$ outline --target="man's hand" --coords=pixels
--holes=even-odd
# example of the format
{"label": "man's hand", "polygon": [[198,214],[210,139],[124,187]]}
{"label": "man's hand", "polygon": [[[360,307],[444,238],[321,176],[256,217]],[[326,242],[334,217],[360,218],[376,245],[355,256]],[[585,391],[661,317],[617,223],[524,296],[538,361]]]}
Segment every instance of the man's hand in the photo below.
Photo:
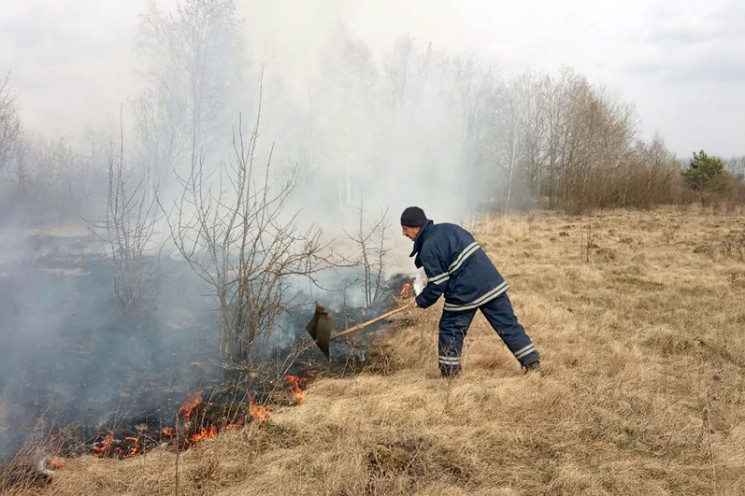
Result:
{"label": "man's hand", "polygon": [[418,305],[415,298],[409,303],[410,308],[418,308]]}

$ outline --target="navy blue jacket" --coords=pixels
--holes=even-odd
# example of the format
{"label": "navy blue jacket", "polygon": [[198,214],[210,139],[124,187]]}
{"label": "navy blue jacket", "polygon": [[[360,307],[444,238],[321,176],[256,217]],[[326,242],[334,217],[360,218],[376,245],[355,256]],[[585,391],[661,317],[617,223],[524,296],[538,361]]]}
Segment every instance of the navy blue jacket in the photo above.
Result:
{"label": "navy blue jacket", "polygon": [[443,293],[445,297],[444,311],[462,311],[476,308],[504,293],[509,287],[501,275],[470,233],[457,225],[448,223],[435,224],[429,219],[415,238],[413,250],[410,256],[415,256],[415,264],[417,268],[423,267],[429,280],[427,286],[416,298],[417,305],[423,308],[432,306]]}

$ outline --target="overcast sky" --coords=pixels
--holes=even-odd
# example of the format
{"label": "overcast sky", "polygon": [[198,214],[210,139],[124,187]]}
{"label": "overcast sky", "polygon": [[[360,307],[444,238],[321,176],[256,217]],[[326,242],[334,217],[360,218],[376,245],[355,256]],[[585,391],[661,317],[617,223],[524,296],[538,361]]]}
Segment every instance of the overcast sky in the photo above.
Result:
{"label": "overcast sky", "polygon": [[[299,93],[317,66],[317,56],[331,29],[341,24],[368,44],[377,57],[389,51],[395,38],[409,34],[421,48],[431,41],[435,48],[492,62],[508,74],[530,68],[554,73],[567,65],[586,75],[592,84],[603,85],[611,95],[636,106],[643,138],[647,139],[657,132],[680,158],[700,149],[724,157],[745,155],[745,2],[688,0],[544,0],[501,2],[496,0],[235,0],[246,24],[250,50],[256,60],[287,77],[292,89]],[[137,59],[133,49],[139,14],[147,10],[149,0],[0,0],[0,71],[12,70],[11,81],[18,95],[22,120],[27,129],[49,135],[75,137],[115,119],[120,104],[138,91]],[[175,0],[157,1],[163,9],[175,5]]]}

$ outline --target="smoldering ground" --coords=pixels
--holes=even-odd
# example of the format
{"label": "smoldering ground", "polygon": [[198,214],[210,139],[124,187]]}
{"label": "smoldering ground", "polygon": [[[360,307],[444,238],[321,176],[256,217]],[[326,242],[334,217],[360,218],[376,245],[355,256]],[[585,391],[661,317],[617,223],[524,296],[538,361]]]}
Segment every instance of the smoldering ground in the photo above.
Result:
{"label": "smoldering ground", "polygon": [[[236,375],[220,355],[216,303],[209,287],[194,274],[183,260],[162,255],[154,266],[152,311],[146,316],[122,316],[114,298],[111,258],[101,251],[101,241],[87,232],[13,230],[2,238],[5,256],[0,265],[1,290],[0,328],[3,332],[3,345],[0,351],[0,422],[0,452],[4,457],[14,454],[27,439],[43,445],[65,429],[76,441],[66,447],[74,453],[86,453],[98,434],[114,430],[130,435],[137,426],[145,426],[152,436],[173,424],[177,410],[191,392],[215,390]],[[340,325],[358,323],[366,318],[359,310],[367,308],[361,284],[363,273],[353,266],[323,273],[315,282],[297,277],[286,300],[293,311],[280,315],[272,329],[256,341],[256,353],[268,363],[277,359],[275,376],[298,370],[293,346],[305,338],[304,357],[322,367],[326,360],[307,339],[304,325],[312,314],[314,300],[322,301],[336,314]],[[351,349],[341,341],[332,347],[338,361],[330,363],[340,372],[354,363],[365,364],[365,349]],[[375,305],[379,310],[396,302],[389,298],[399,287],[378,288],[383,296]]]}
{"label": "smoldering ground", "polygon": [[[216,347],[206,329],[213,324],[207,304],[198,285],[180,263],[164,259],[160,265],[158,310],[152,318],[135,319],[121,317],[113,300],[111,263],[103,254],[89,251],[99,244],[89,235],[67,236],[36,234],[25,238],[25,252],[15,252],[15,260],[2,263],[2,309],[0,323],[3,333],[2,361],[0,367],[0,391],[4,408],[0,436],[0,451],[11,454],[31,432],[48,436],[69,423],[86,426],[88,436],[102,426],[114,427],[125,419],[146,419],[155,424],[168,424],[187,391],[197,390],[213,372],[208,369]],[[193,367],[193,363],[202,361],[205,366]]]}

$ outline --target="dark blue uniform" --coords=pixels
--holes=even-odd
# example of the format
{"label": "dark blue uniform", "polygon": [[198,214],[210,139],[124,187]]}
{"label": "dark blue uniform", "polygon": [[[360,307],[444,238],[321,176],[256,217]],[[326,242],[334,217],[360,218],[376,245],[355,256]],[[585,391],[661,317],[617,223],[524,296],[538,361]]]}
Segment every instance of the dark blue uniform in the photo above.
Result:
{"label": "dark blue uniform", "polygon": [[515,316],[506,292],[509,286],[470,233],[456,225],[447,223],[435,224],[429,219],[415,238],[413,251],[410,256],[415,256],[415,264],[417,268],[423,267],[429,280],[427,285],[415,300],[422,309],[431,306],[441,295],[445,296],[444,308],[439,325],[439,367],[443,375],[457,375],[461,369],[461,357],[463,342],[476,310],[480,310],[519,362],[524,366],[540,361],[538,351]]}

